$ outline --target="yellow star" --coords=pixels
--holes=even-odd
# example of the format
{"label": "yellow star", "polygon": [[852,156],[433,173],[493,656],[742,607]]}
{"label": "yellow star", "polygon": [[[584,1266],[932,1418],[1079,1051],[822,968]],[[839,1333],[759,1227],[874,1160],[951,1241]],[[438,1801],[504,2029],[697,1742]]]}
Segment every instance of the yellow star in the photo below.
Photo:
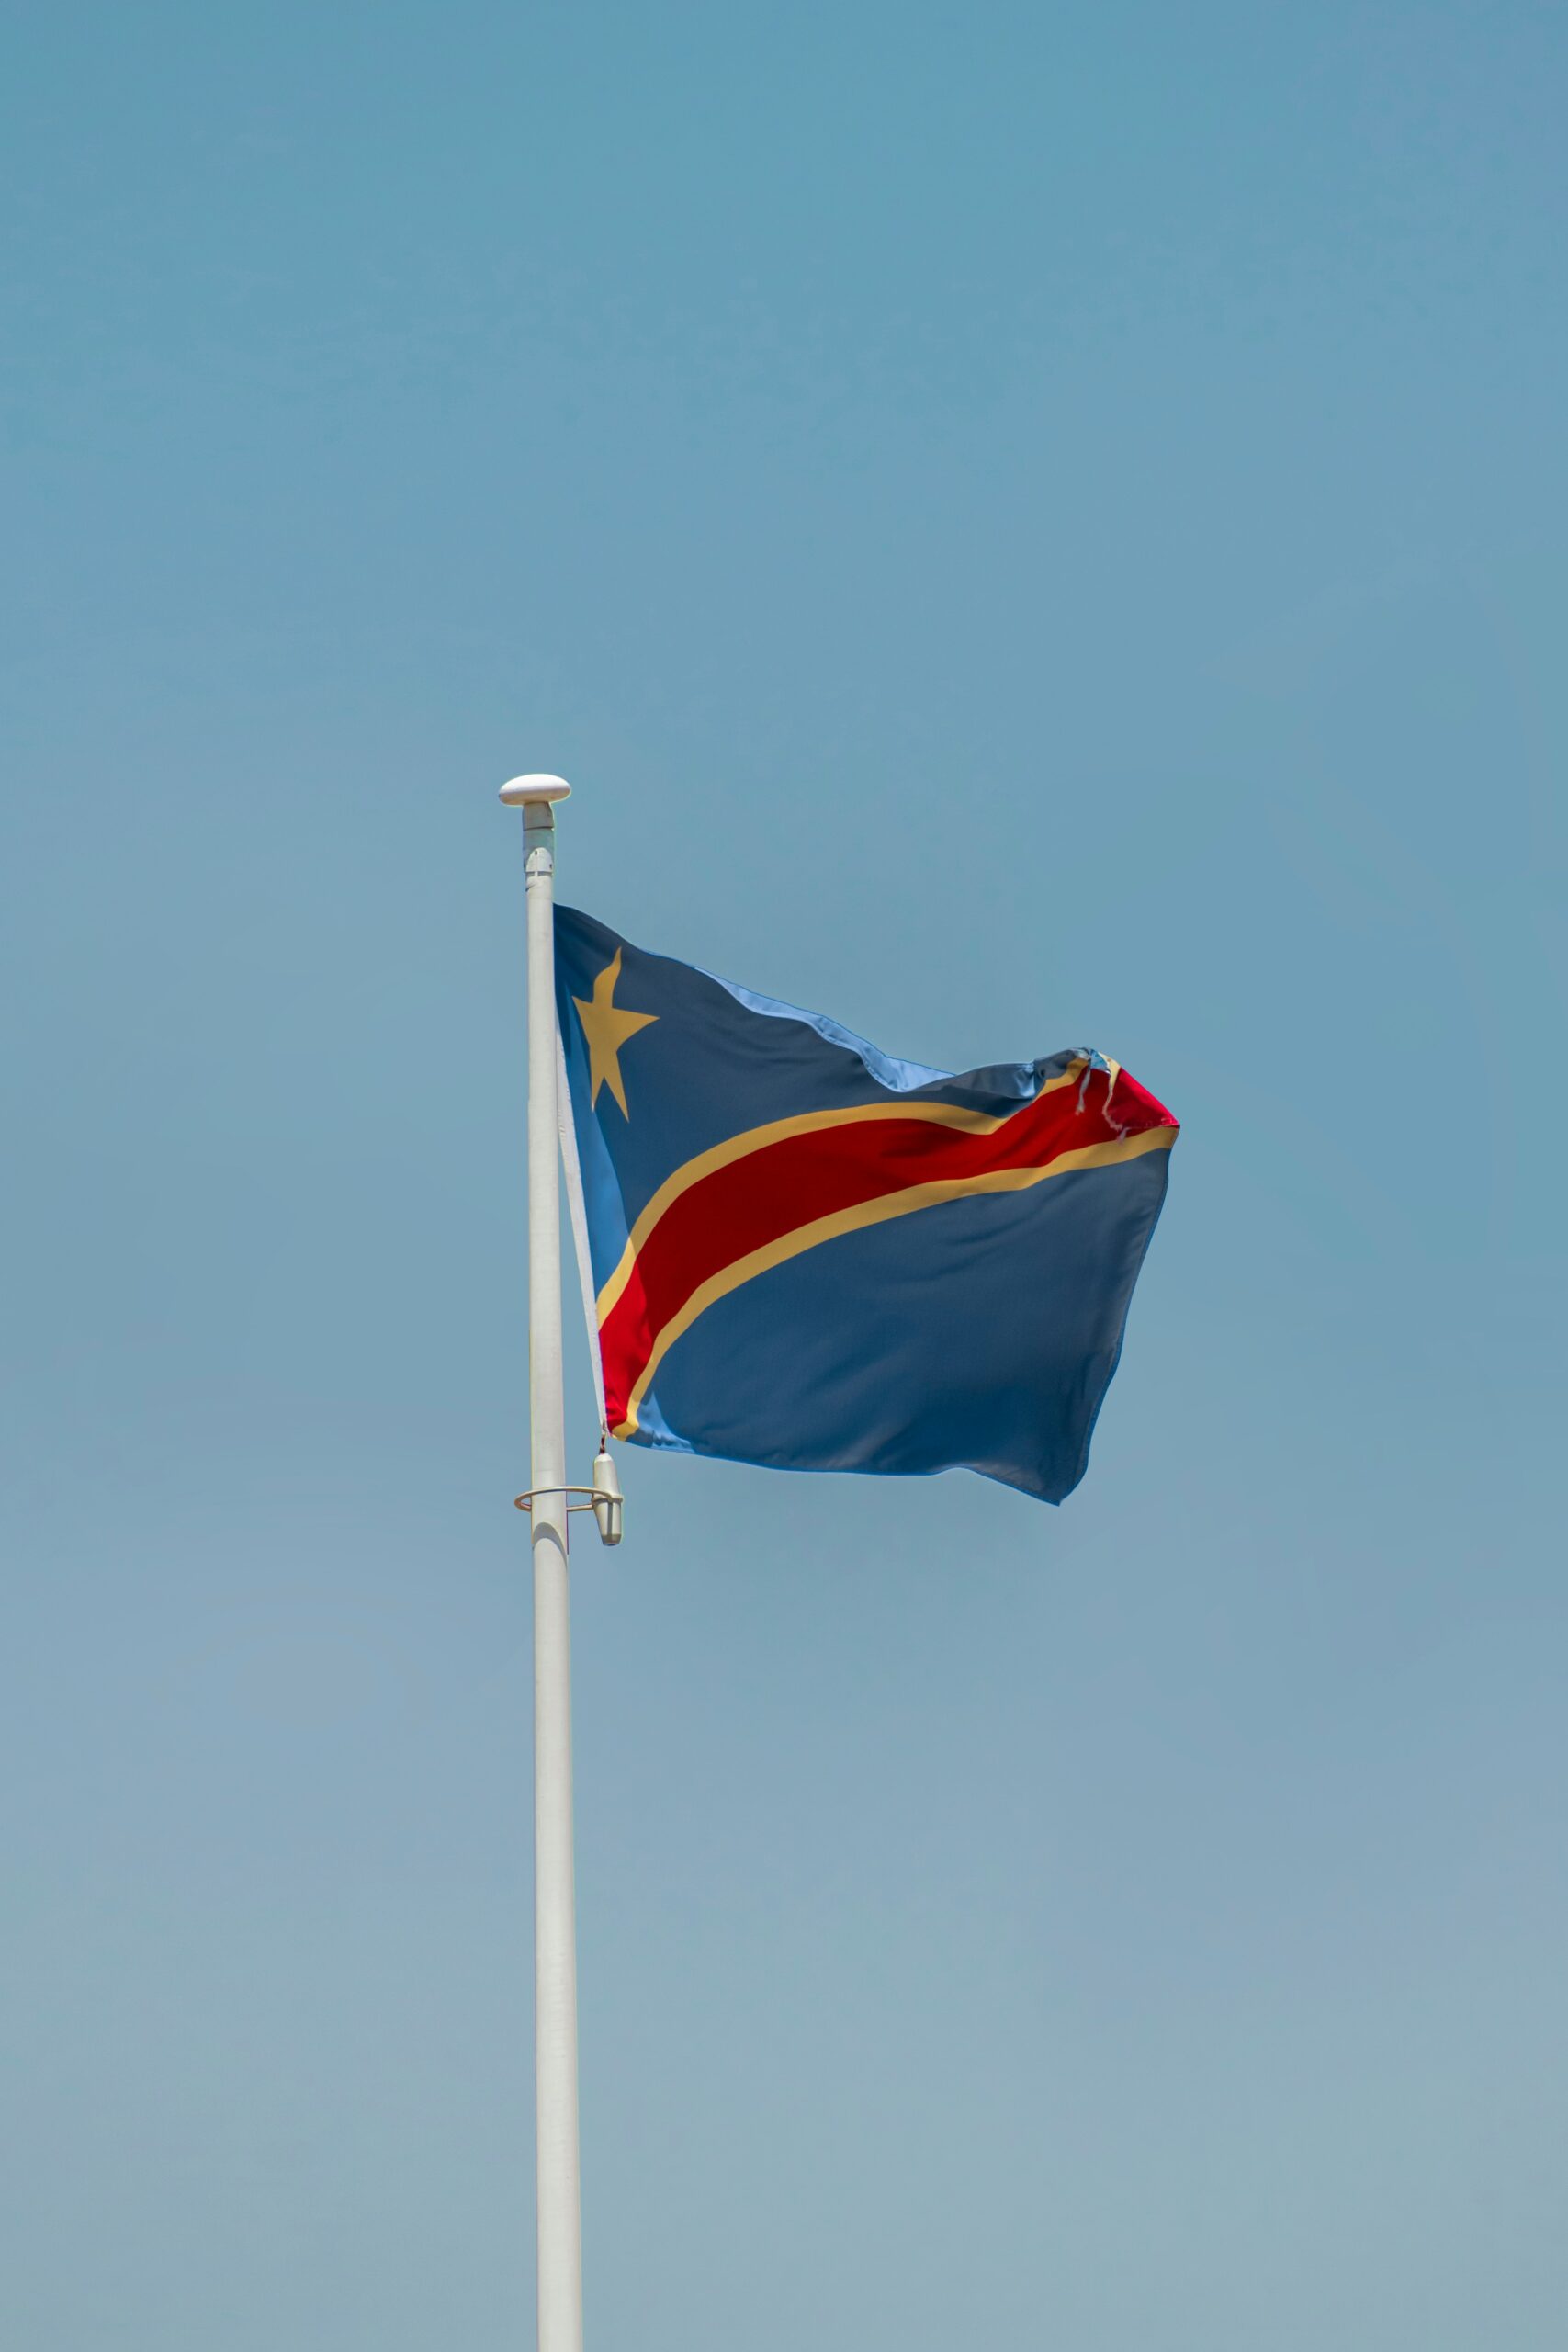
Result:
{"label": "yellow star", "polygon": [[622,951],[618,948],[612,961],[596,978],[591,1000],[574,999],[589,1047],[591,1065],[591,1110],[596,1102],[601,1085],[607,1083],[624,1116],[629,1115],[619,1062],[620,1048],[633,1035],[660,1017],[616,1008],[612,999],[621,972]]}

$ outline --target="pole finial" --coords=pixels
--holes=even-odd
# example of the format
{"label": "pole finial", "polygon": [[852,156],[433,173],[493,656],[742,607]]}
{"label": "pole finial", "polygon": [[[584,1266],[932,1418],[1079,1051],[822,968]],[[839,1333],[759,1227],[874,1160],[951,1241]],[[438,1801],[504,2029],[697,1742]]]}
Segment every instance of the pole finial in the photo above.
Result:
{"label": "pole finial", "polygon": [[507,807],[526,807],[531,804],[560,802],[569,797],[571,787],[563,778],[548,774],[539,773],[518,776],[502,785],[499,792],[499,799]]}

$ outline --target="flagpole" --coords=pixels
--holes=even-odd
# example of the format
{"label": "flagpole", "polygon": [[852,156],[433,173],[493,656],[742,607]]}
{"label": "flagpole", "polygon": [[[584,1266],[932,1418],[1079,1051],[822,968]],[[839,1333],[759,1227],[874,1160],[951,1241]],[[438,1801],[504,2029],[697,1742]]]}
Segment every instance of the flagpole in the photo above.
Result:
{"label": "flagpole", "polygon": [[563,1400],[553,922],[554,806],[570,788],[554,775],[527,775],[502,787],[502,801],[523,809],[525,861],[527,996],[527,1128],[530,1399],[535,1702],[536,2093],[537,2304],[537,2352],[582,2352],[578,2052],[566,1476]]}

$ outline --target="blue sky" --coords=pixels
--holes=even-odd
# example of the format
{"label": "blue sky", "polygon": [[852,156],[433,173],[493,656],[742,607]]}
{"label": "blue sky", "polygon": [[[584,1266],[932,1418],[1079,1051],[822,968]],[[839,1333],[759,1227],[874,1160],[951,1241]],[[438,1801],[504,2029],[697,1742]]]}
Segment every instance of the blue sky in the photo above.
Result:
{"label": "blue sky", "polygon": [[[6,657],[6,1632],[0,1674],[6,2337],[36,2352],[268,2352],[525,2344],[532,2330],[528,1608],[515,1493],[525,1474],[520,854],[493,789],[519,767],[571,776],[560,888],[635,940],[831,1013],[895,1054],[958,1069],[1092,1041],[1128,1063],[1185,1125],[1089,1480],[1058,1513],[974,1479],[840,1482],[628,1455],[626,1545],[581,1553],[575,1609],[589,2339],[653,2352],[1072,2347],[1072,2352],[1557,2352],[1565,2290],[1562,1110],[1565,547],[1562,24],[1539,7],[638,6],[127,12],[64,6],[12,35]],[[593,1438],[581,1351],[570,1366],[582,1464]]]}

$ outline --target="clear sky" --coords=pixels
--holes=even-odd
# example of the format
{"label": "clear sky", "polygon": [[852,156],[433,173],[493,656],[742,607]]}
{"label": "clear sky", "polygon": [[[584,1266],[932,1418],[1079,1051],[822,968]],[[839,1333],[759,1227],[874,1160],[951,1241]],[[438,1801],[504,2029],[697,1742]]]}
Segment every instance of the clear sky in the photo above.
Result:
{"label": "clear sky", "polygon": [[[854,1483],[626,1454],[626,1544],[579,1552],[576,1673],[588,2327],[598,2352],[1560,2352],[1568,2163],[1562,1454],[1564,621],[1568,618],[1563,17],[1535,5],[828,5],[62,6],[12,34],[5,816],[7,1257],[0,1956],[0,2336],[21,2352],[497,2352],[532,2340],[529,1760],[523,1222],[520,857],[497,784],[534,765],[572,777],[561,890],[633,938],[836,1016],[896,1055],[956,1068],[1097,1043],[1176,1108],[1186,1129],[1087,1484],[1058,1512],[971,1477]],[[576,1459],[593,1437],[574,1332]]]}

